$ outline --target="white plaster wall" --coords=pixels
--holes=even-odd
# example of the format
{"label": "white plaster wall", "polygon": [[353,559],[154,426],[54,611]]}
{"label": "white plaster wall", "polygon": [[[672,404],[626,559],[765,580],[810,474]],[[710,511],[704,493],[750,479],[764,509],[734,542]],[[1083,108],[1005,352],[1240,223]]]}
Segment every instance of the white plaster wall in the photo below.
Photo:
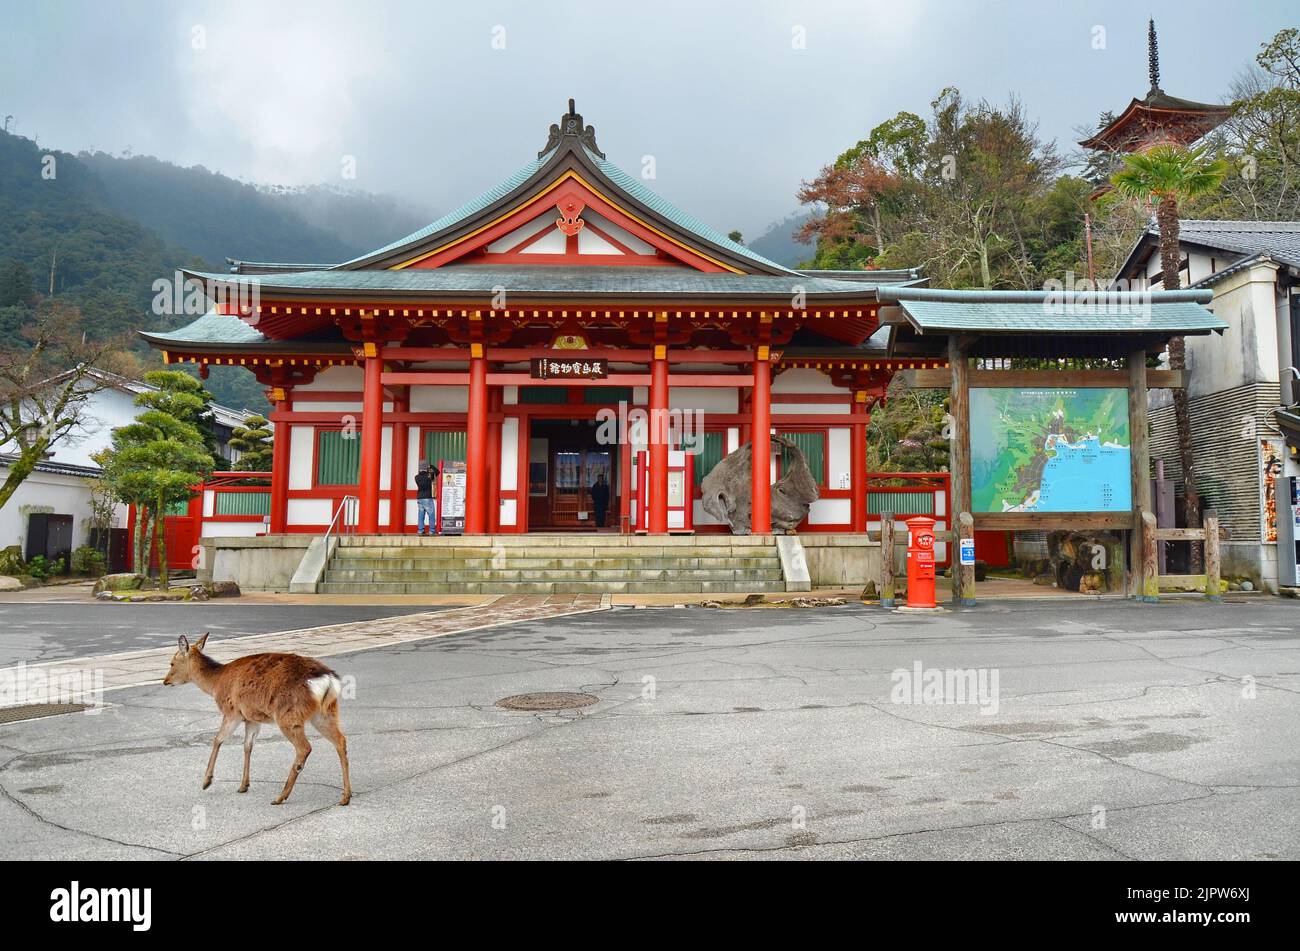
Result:
{"label": "white plaster wall", "polygon": [[263,533],[267,529],[264,522],[233,522],[211,521],[204,520],[202,527],[202,537],[252,537]]}
{"label": "white plaster wall", "polygon": [[827,485],[832,489],[847,488],[851,486],[851,482],[841,481],[841,474],[851,475],[851,451],[852,429],[845,427],[843,428],[832,428],[828,430],[826,472]]}
{"label": "white plaster wall", "polygon": [[356,366],[337,366],[327,368],[321,372],[309,383],[295,386],[295,391],[355,391],[359,393],[364,389],[364,371],[362,367]]}
{"label": "white plaster wall", "polygon": [[381,490],[389,490],[392,486],[392,446],[393,430],[391,426],[384,426],[381,439],[380,486]]}
{"label": "white plaster wall", "polygon": [[[0,548],[12,545],[26,546],[28,516],[34,512],[73,516],[72,549],[85,544],[88,537],[88,522],[91,517],[89,488],[81,478],[33,471],[0,510]],[[0,482],[7,478],[9,470],[8,466],[0,466]],[[119,528],[125,522],[117,522]]]}
{"label": "white plaster wall", "polygon": [[468,386],[412,386],[410,392],[411,412],[468,412]]}
{"label": "white plaster wall", "polygon": [[772,385],[772,393],[845,393],[845,388],[835,386],[826,374],[811,368],[798,368],[785,371],[776,377]]}
{"label": "white plaster wall", "polygon": [[813,502],[809,512],[809,524],[844,524],[851,521],[851,499],[827,499],[823,498]]}
{"label": "white plaster wall", "polygon": [[518,418],[507,418],[502,422],[501,435],[500,485],[501,490],[513,490],[517,488],[518,476],[518,432],[519,422]]}
{"label": "white plaster wall", "polygon": [[333,501],[329,499],[289,499],[287,503],[287,522],[292,525],[324,525],[328,524],[333,515]]}
{"label": "white plaster wall", "polygon": [[502,526],[513,526],[517,525],[518,507],[515,499],[502,499],[500,502],[500,517],[499,521]]}
{"label": "white plaster wall", "polygon": [[[308,412],[323,413],[332,412],[341,414],[361,414],[363,406],[362,401],[359,399],[355,401],[294,401],[292,407],[294,412]],[[392,402],[385,402],[384,407],[386,412],[392,410]]]}
{"label": "white plaster wall", "polygon": [[669,391],[669,405],[671,409],[688,409],[730,414],[738,412],[739,400],[738,390],[734,388],[670,386]]}
{"label": "white plaster wall", "polygon": [[288,489],[312,489],[313,474],[312,470],[313,454],[313,441],[315,437],[315,427],[296,425],[290,427],[290,467],[288,483]]}
{"label": "white plaster wall", "polygon": [[816,403],[778,403],[774,400],[771,407],[771,411],[774,415],[781,414],[845,415],[851,413],[851,407],[846,404]]}

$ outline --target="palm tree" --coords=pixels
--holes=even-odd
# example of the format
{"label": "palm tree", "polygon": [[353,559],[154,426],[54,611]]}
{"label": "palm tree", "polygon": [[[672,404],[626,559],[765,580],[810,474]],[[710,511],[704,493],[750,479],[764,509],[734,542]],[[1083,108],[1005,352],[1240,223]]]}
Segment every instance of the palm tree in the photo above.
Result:
{"label": "palm tree", "polygon": [[[1145,151],[1126,155],[1122,166],[1109,180],[1119,196],[1155,203],[1161,261],[1163,290],[1177,290],[1180,286],[1179,204],[1207,195],[1217,190],[1230,170],[1228,163],[1222,159],[1207,161],[1204,147],[1189,149],[1171,144],[1159,144]],[[1200,501],[1193,461],[1188,391],[1185,387],[1173,391],[1178,446],[1184,481],[1184,524],[1194,528],[1200,525]],[[1184,337],[1172,337],[1168,346],[1170,368],[1180,370],[1186,367]],[[1199,569],[1200,553],[1193,546],[1193,572]]]}

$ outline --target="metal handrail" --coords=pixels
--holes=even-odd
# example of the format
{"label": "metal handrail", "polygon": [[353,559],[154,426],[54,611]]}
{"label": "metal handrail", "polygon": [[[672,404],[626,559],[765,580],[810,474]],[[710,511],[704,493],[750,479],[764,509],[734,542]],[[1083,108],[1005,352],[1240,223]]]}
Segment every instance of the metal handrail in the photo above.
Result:
{"label": "metal handrail", "polygon": [[339,520],[340,515],[345,515],[338,534],[346,532],[350,534],[355,530],[357,518],[353,517],[351,526],[348,525],[348,518],[344,513],[350,510],[354,512],[359,508],[359,498],[355,496],[345,495],[340,500],[324,536],[325,541],[327,546],[331,534],[335,532],[336,525]]}

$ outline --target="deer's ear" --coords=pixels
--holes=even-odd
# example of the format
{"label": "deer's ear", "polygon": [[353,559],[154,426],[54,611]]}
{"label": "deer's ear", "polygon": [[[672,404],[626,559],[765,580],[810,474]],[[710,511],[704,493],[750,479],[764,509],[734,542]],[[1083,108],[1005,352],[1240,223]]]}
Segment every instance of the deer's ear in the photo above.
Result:
{"label": "deer's ear", "polygon": [[195,643],[194,648],[197,651],[201,651],[204,647],[211,632],[205,632],[199,640]]}
{"label": "deer's ear", "polygon": [[189,648],[189,643],[187,639],[184,635],[180,635],[178,639],[178,647],[181,652],[188,652]]}

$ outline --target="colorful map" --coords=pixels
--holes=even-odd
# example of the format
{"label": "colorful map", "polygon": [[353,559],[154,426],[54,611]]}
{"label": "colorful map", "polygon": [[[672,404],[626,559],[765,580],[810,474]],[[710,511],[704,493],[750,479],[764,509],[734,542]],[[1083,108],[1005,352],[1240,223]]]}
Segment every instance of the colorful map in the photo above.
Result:
{"label": "colorful map", "polygon": [[1126,388],[1041,389],[975,388],[970,390],[972,506],[974,512],[1128,512],[1131,507],[1130,437]]}

